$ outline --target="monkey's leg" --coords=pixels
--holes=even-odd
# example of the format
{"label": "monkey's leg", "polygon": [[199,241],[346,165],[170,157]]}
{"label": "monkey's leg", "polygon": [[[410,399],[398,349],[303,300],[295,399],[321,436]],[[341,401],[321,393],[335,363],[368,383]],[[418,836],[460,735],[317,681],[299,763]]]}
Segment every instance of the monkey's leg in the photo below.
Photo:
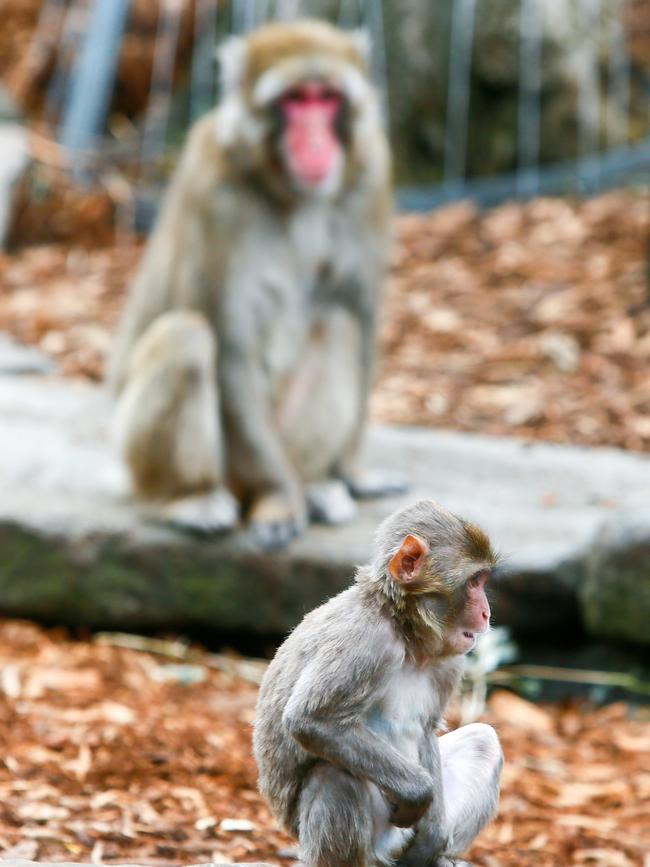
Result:
{"label": "monkey's leg", "polygon": [[322,481],[309,484],[306,488],[306,496],[310,519],[315,522],[333,525],[342,525],[350,522],[356,517],[358,509],[345,484],[337,479],[327,479]]}
{"label": "monkey's leg", "polygon": [[462,867],[468,863],[458,859],[496,812],[499,793],[499,777],[503,759],[501,747],[495,731],[489,725],[474,723],[435,739],[436,751],[439,755],[442,804],[438,804],[418,823],[416,836],[397,863],[397,867]]}
{"label": "monkey's leg", "polygon": [[[462,855],[481,830],[493,817],[497,811],[503,754],[497,734],[492,727],[481,723],[473,723],[446,734],[438,740],[442,762],[443,795],[444,799],[448,838],[447,851],[443,854],[454,857]],[[440,867],[447,862],[441,860]]]}
{"label": "monkey's leg", "polygon": [[373,807],[370,791],[367,784],[344,771],[326,762],[318,762],[309,774],[301,793],[298,808],[298,819],[300,854],[300,862],[308,867],[370,867],[374,864],[373,851],[374,826],[372,813]]}
{"label": "monkey's leg", "polygon": [[381,497],[398,495],[408,490],[409,484],[404,475],[396,471],[375,468],[369,469],[360,469],[355,466],[351,466],[340,470],[340,474],[354,499],[369,499]]}
{"label": "monkey's leg", "polygon": [[135,492],[144,499],[156,502],[155,510],[164,520],[189,530],[201,532],[217,532],[229,529],[237,523],[238,509],[235,499],[221,484],[221,440],[215,378],[215,342],[211,328],[203,316],[187,311],[171,311],[157,318],[136,343],[129,359],[125,384],[117,403],[113,424],[114,436],[129,468]]}

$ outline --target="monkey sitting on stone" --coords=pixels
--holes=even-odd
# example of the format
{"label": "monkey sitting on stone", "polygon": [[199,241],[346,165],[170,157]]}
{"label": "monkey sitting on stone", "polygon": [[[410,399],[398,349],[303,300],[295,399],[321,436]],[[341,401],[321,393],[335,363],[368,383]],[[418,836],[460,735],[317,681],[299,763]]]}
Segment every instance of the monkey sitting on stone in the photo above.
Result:
{"label": "monkey sitting on stone", "polygon": [[334,524],[350,521],[356,512],[355,498],[399,492],[406,485],[391,473],[360,472],[357,461],[373,372],[379,295],[387,260],[391,210],[389,150],[380,119],[377,97],[368,77],[368,46],[361,34],[341,31],[323,22],[305,21],[289,24],[269,24],[245,37],[232,37],[221,47],[222,97],[217,107],[194,126],[168,191],[122,317],[110,365],[109,380],[117,397],[113,431],[138,497],[153,504],[164,520],[191,530],[215,533],[233,528],[243,505],[259,543],[268,547],[284,546],[311,518]]}
{"label": "monkey sitting on stone", "polygon": [[259,695],[253,739],[261,789],[279,822],[299,840],[301,863],[309,867],[357,867],[394,863],[402,867],[441,866],[455,862],[496,812],[503,751],[492,727],[474,722],[438,738],[434,733],[462,673],[464,655],[474,647],[477,634],[488,631],[490,614],[485,588],[497,559],[484,532],[425,499],[388,517],[377,530],[373,562],[358,569],[355,584],[307,615],[280,648],[265,674]]}

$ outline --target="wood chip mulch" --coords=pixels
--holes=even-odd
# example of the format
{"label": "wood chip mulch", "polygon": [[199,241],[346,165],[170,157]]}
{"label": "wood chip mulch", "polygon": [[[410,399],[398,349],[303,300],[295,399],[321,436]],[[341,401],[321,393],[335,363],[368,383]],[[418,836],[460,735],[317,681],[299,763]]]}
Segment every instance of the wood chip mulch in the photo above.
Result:
{"label": "wood chip mulch", "polygon": [[[396,223],[397,243],[383,317],[381,370],[371,406],[373,420],[555,441],[617,446],[642,451],[650,451],[650,290],[647,283],[647,247],[650,230],[650,203],[643,193],[619,191],[581,202],[542,198],[525,204],[507,204],[482,214],[469,204],[456,204],[427,215],[401,216]],[[52,354],[67,374],[99,379],[128,282],[140,260],[141,244],[130,241],[99,248],[55,244],[26,247],[14,255],[0,255],[0,327]],[[80,202],[79,220],[90,227],[92,219]]]}
{"label": "wood chip mulch", "polygon": [[646,276],[650,212],[648,195],[617,192],[581,202],[543,198],[524,204],[507,204],[481,215],[469,204],[454,205],[425,216],[404,216],[398,223],[398,243],[391,290],[388,294],[383,337],[384,366],[373,404],[375,418],[397,423],[410,423],[490,434],[512,434],[526,438],[650,450],[650,290]]}
{"label": "wood chip mulch", "polygon": [[[27,622],[0,621],[0,736],[3,746],[0,768],[0,857],[151,864],[261,859],[289,866],[292,841],[278,830],[255,787],[256,773],[249,746],[257,687],[235,673],[246,660],[233,660],[234,673],[219,672],[208,664],[211,657],[198,650],[190,664],[179,665],[162,656],[95,641],[71,640],[63,631],[48,631]],[[595,710],[585,705],[537,706],[501,689],[492,695],[486,719],[497,727],[506,755],[500,811],[497,820],[482,833],[470,854],[477,866],[492,867],[648,867],[650,847],[650,711],[616,704]]]}

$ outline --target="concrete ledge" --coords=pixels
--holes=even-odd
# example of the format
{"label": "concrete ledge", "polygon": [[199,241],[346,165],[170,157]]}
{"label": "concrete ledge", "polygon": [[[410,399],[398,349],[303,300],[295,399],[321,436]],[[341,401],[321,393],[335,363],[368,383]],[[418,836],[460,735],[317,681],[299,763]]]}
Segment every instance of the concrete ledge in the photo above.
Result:
{"label": "concrete ledge", "polygon": [[367,560],[376,523],[400,504],[426,495],[484,526],[505,558],[496,595],[495,621],[528,631],[574,629],[579,620],[577,589],[582,581],[585,557],[604,522],[616,514],[633,513],[649,500],[650,462],[646,457],[612,450],[557,446],[418,429],[375,428],[368,436],[367,463],[404,471],[414,483],[407,496],[363,504],[358,521],[344,528],[313,527],[286,551],[272,554],[258,552],[244,530],[225,539],[199,540],[147,522],[128,497],[124,472],[106,442],[107,399],[99,387],[53,377],[0,375],[0,545],[0,611],[5,614],[100,628],[123,629],[179,628],[246,629],[261,633],[281,633],[292,627],[306,611],[348,584],[355,565]]}

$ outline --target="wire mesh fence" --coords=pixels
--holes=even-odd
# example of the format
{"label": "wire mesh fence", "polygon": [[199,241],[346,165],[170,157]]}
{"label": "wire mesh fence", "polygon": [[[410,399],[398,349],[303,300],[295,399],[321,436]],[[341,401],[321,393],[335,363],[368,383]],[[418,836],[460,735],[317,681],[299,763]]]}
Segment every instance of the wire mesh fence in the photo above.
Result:
{"label": "wire mesh fence", "polygon": [[[591,193],[613,184],[645,181],[650,163],[650,86],[646,70],[631,58],[625,26],[625,0],[572,0],[566,5],[580,45],[567,65],[574,80],[564,85],[572,91],[572,147],[566,147],[561,159],[549,159],[542,146],[546,123],[549,22],[557,11],[557,0],[514,0],[507,6],[514,29],[510,37],[515,58],[512,122],[502,124],[494,134],[508,139],[511,157],[502,164],[478,172],[472,165],[469,146],[490,149],[489,136],[478,142],[473,126],[476,113],[487,109],[476,105],[477,64],[487,47],[477,41],[481,15],[493,0],[441,0],[442,42],[446,48],[443,96],[425,119],[440,130],[439,144],[426,155],[432,169],[424,180],[403,184],[398,194],[404,208],[422,209],[470,195],[486,205],[510,197],[528,197],[547,192]],[[75,177],[82,182],[108,167],[119,166],[150,182],[164,174],[188,124],[214,104],[219,92],[214,48],[226,35],[244,33],[268,20],[289,20],[308,15],[325,17],[343,27],[366,27],[373,41],[372,73],[385,98],[386,119],[394,142],[404,133],[399,104],[410,95],[398,90],[406,57],[393,47],[393,30],[400,27],[400,3],[386,0],[151,0],[148,14],[155,16],[150,78],[142,110],[132,116],[128,135],[111,133],[110,120],[117,87],[117,69],[134,20],[138,0],[44,0],[26,66],[48,63],[51,69],[42,113],[70,158]]]}

